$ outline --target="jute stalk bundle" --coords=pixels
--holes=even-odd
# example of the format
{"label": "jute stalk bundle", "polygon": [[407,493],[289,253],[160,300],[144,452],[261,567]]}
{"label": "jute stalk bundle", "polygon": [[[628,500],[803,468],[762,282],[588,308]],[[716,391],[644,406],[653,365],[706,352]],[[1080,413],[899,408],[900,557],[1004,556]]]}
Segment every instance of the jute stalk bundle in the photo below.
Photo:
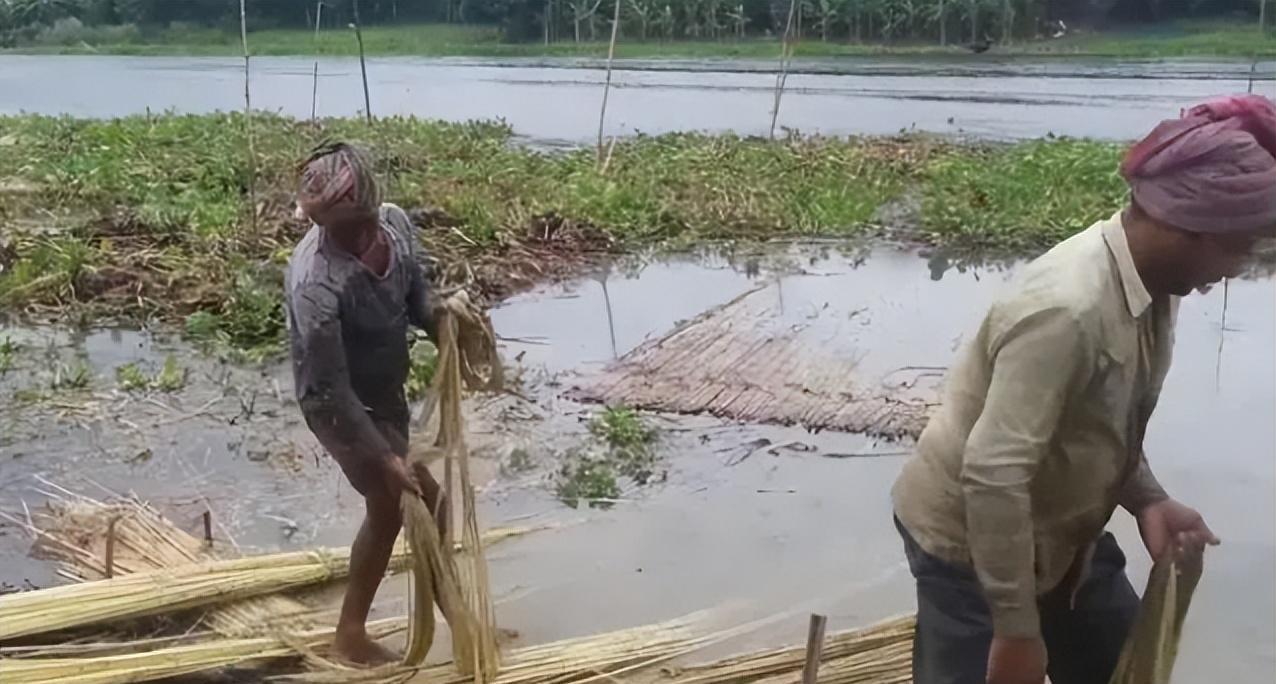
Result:
{"label": "jute stalk bundle", "polygon": [[[828,637],[824,645],[820,681],[850,684],[889,684],[902,672],[906,682],[911,678],[911,649],[915,620],[912,615],[893,619],[867,628],[840,632]],[[762,681],[773,683],[799,681],[805,657],[805,647],[797,646],[730,657],[710,663],[666,671],[665,681],[674,684],[722,684],[745,681]],[[864,674],[877,678],[855,679]]]}
{"label": "jute stalk bundle", "polygon": [[[287,637],[263,637],[238,639],[208,638],[195,639],[188,643],[141,652],[94,657],[58,658],[0,658],[0,680],[6,684],[117,684],[158,680],[265,659],[295,656],[299,649],[319,648],[331,642],[333,629],[307,631]],[[402,619],[397,619],[370,624],[369,631],[374,637],[384,637],[402,629]]]}
{"label": "jute stalk bundle", "polygon": [[[59,560],[65,573],[75,578],[103,577],[106,573],[101,556],[90,551],[100,545],[94,533],[109,516],[117,547],[115,577],[0,597],[0,640],[39,634],[70,628],[166,613],[182,609],[215,604],[204,621],[213,631],[226,636],[246,636],[283,628],[300,633],[308,607],[284,596],[261,596],[342,578],[348,574],[349,548],[341,547],[198,563],[201,544],[137,499],[108,504],[87,499],[53,507],[43,518],[56,523],[42,528],[9,516],[37,537],[45,553]],[[489,544],[533,531],[537,528],[499,528],[487,532],[482,540]],[[398,551],[392,559],[392,569],[402,570],[411,563],[408,554]]]}
{"label": "jute stalk bundle", "polygon": [[[50,488],[59,490],[61,497],[53,501],[31,521],[10,520],[23,525],[34,537],[43,555],[59,561],[61,574],[77,581],[89,581],[139,572],[163,570],[218,559],[212,546],[179,529],[152,507],[134,497],[104,503],[50,484]],[[213,607],[205,617],[204,624],[219,634],[232,637],[254,636],[271,629],[286,628],[292,631],[302,631],[315,626],[302,617],[309,609],[303,604],[286,596],[268,595]],[[348,565],[349,549],[327,549],[318,551],[336,563]],[[110,569],[106,564],[106,549],[109,545],[113,549]],[[406,566],[406,557],[402,555],[397,559],[399,567]]]}
{"label": "jute stalk bundle", "polygon": [[335,561],[321,553],[310,551],[284,553],[182,566],[177,568],[131,574],[115,578],[0,596],[0,641],[71,628],[150,616],[290,590],[331,580],[348,574],[348,563]]}
{"label": "jute stalk bundle", "polygon": [[1178,651],[1178,645],[1192,596],[1203,572],[1203,555],[1199,549],[1177,558],[1172,550],[1154,563],[1133,629],[1125,644],[1110,684],[1169,684]]}

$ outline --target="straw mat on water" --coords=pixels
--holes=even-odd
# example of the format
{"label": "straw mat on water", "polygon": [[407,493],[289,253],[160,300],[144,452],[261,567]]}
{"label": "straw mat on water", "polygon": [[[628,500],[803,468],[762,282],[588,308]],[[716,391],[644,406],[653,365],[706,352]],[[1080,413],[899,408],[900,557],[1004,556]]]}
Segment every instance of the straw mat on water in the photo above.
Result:
{"label": "straw mat on water", "polygon": [[939,396],[934,387],[914,384],[892,387],[859,376],[856,359],[842,352],[828,352],[815,331],[776,315],[770,294],[759,287],[680,326],[666,336],[641,345],[604,370],[600,376],[585,380],[568,394],[580,400],[686,414],[706,413],[730,419],[863,433],[887,439],[917,438]]}

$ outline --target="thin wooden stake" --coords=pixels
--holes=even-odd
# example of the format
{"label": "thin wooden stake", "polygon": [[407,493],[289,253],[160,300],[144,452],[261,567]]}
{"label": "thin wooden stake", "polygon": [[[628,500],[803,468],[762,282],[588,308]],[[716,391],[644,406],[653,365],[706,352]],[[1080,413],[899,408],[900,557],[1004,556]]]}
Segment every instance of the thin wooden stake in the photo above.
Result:
{"label": "thin wooden stake", "polygon": [[1221,369],[1227,322],[1227,314],[1229,299],[1229,285],[1230,279],[1225,278],[1223,281],[1223,301],[1221,318],[1220,323],[1220,331],[1219,340],[1216,353],[1216,390],[1221,389]]}
{"label": "thin wooden stake", "polygon": [[211,511],[205,510],[202,515],[204,534],[204,539],[210,547],[213,543],[212,522]]}
{"label": "thin wooden stake", "polygon": [[319,66],[319,37],[321,24],[322,10],[325,4],[320,0],[316,5],[315,25],[313,42],[315,51],[315,58],[313,66],[312,83],[312,100],[311,121],[315,120],[317,111],[317,90]]}
{"label": "thin wooden stake", "polygon": [[118,516],[111,518],[108,524],[104,562],[106,579],[112,578],[114,574],[114,558],[116,539],[116,525],[119,520]]}
{"label": "thin wooden stake", "polygon": [[604,155],[604,124],[611,80],[614,56],[620,22],[621,0],[615,0],[615,8],[606,69],[606,73],[603,97],[600,112],[597,140],[596,162],[601,172],[603,167]]}
{"label": "thin wooden stake", "polygon": [[244,72],[245,128],[248,151],[249,183],[248,188],[250,207],[250,224],[254,241],[258,238],[257,223],[257,205],[255,188],[256,182],[256,160],[251,111],[250,86],[250,56],[247,39],[246,18],[246,0],[240,0],[241,38],[244,62]]}
{"label": "thin wooden stake", "polygon": [[358,47],[365,104],[365,112],[368,123],[372,124],[372,115],[370,107],[370,99],[365,56],[364,45],[362,40],[359,9],[359,0],[353,0],[353,15],[354,25]]}
{"label": "thin wooden stake", "polygon": [[802,675],[802,684],[816,684],[818,679],[818,672],[821,660],[827,620],[826,616],[814,614],[810,616],[805,660]]}
{"label": "thin wooden stake", "polygon": [[777,77],[773,109],[770,127],[770,137],[774,139],[782,95],[787,78],[788,68],[792,52],[792,47],[791,43],[794,18],[797,8],[797,0],[791,0],[785,31],[782,41],[782,48],[780,62],[780,71]]}

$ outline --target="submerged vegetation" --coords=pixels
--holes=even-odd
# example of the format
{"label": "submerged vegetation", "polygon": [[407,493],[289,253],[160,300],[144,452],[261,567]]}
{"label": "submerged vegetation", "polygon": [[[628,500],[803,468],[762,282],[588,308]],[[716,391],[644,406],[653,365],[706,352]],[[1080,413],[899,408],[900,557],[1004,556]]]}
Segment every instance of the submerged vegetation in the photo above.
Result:
{"label": "submerged vegetation", "polygon": [[187,371],[179,365],[175,357],[169,354],[160,369],[153,374],[149,374],[141,364],[134,362],[123,364],[115,369],[116,382],[120,389],[131,392],[139,392],[151,390],[168,393],[179,391],[185,387],[187,378]]}
{"label": "submerged vegetation", "polygon": [[593,507],[607,507],[621,495],[620,478],[626,478],[637,486],[645,485],[656,479],[659,458],[653,449],[658,439],[658,432],[652,427],[633,409],[622,407],[608,407],[590,421],[589,430],[594,441],[568,453],[555,478],[556,492],[560,500],[573,508],[584,502]]}
{"label": "submerged vegetation", "polygon": [[[189,337],[252,360],[283,352],[282,271],[292,247],[308,227],[291,216],[295,162],[321,138],[340,137],[361,141],[375,149],[386,197],[413,215],[437,280],[496,298],[542,278],[564,273],[588,254],[617,249],[685,245],[701,240],[860,235],[882,232],[926,241],[1034,251],[1114,211],[1125,190],[1114,170],[1120,146],[1073,140],[1045,140],[1012,145],[963,146],[925,138],[849,139],[791,136],[779,140],[686,134],[619,140],[601,170],[593,150],[544,152],[513,145],[508,126],[483,122],[455,124],[400,118],[306,122],[265,114],[254,116],[256,160],[254,176],[245,144],[244,118],[239,114],[163,115],[101,121],[37,116],[0,117],[0,302],[7,310],[88,322],[158,320],[181,325]],[[883,225],[881,209],[917,196],[921,203]],[[249,186],[255,183],[257,206],[248,206]]]}

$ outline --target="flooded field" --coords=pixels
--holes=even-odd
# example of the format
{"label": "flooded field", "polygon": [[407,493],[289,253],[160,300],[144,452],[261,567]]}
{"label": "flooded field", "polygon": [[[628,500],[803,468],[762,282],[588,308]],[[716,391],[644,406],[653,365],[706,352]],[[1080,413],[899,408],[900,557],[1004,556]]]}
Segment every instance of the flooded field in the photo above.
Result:
{"label": "flooded field", "polygon": [[[993,139],[1034,138],[1049,135],[1125,140],[1144,134],[1148,124],[1206,97],[1248,90],[1276,95],[1276,62],[1112,60],[974,56],[963,59],[846,58],[831,60],[797,60],[789,77],[777,125],[807,133],[893,135],[905,129]],[[576,145],[594,140],[604,72],[597,60],[380,58],[367,60],[372,109],[377,116],[410,115],[454,121],[503,118],[517,134],[535,143]],[[85,117],[109,117],[172,110],[189,114],[243,108],[243,63],[239,58],[16,56],[0,56],[0,114],[31,113]],[[774,62],[750,60],[621,61],[608,107],[607,135],[657,134],[675,131],[735,132],[744,135],[768,134],[775,85]],[[301,118],[311,115],[312,58],[263,57],[253,59],[253,107]],[[321,116],[351,116],[364,109],[357,59],[325,58],[320,60],[317,113]]]}
{"label": "flooded field", "polygon": [[[812,327],[841,353],[857,355],[861,371],[846,383],[877,382],[899,366],[945,366],[1015,266],[951,268],[945,259],[908,251],[827,244],[754,251],[725,251],[616,265],[573,282],[544,287],[506,301],[491,313],[507,360],[522,380],[522,395],[476,398],[468,406],[475,451],[486,463],[482,498],[484,526],[556,523],[555,527],[492,547],[490,556],[500,624],[530,643],[645,623],[723,604],[742,604],[747,615],[816,610],[828,613],[837,629],[913,610],[912,584],[891,519],[888,492],[908,445],[876,443],[862,436],[736,423],[703,416],[648,415],[661,436],[656,450],[668,475],[645,487],[629,486],[610,509],[569,509],[555,498],[551,480],[564,453],[588,438],[587,421],[599,409],[564,399],[564,394],[640,344],[752,289],[774,301],[764,314]],[[7,326],[0,337],[12,339],[9,369],[0,379],[0,507],[11,513],[39,505],[55,484],[93,495],[132,490],[158,504],[186,529],[196,530],[203,509],[213,510],[218,542],[250,549],[288,549],[348,543],[359,520],[361,503],[301,425],[285,364],[256,370],[223,365],[162,334],[107,330],[75,335],[60,329]],[[1175,362],[1146,445],[1154,468],[1170,493],[1201,510],[1225,543],[1211,552],[1187,627],[1177,681],[1263,682],[1276,666],[1276,383],[1276,279],[1239,280],[1183,302]],[[27,556],[28,539],[14,526],[0,526],[0,578],[13,585],[53,583],[52,568]],[[153,373],[171,356],[188,374],[184,390],[130,394],[117,388],[116,367],[132,362]],[[801,617],[718,646],[716,653],[803,640]],[[1119,512],[1112,524],[1131,559],[1131,577],[1141,589],[1149,565],[1128,515]],[[403,579],[394,579],[377,607],[384,616],[404,612]]]}

